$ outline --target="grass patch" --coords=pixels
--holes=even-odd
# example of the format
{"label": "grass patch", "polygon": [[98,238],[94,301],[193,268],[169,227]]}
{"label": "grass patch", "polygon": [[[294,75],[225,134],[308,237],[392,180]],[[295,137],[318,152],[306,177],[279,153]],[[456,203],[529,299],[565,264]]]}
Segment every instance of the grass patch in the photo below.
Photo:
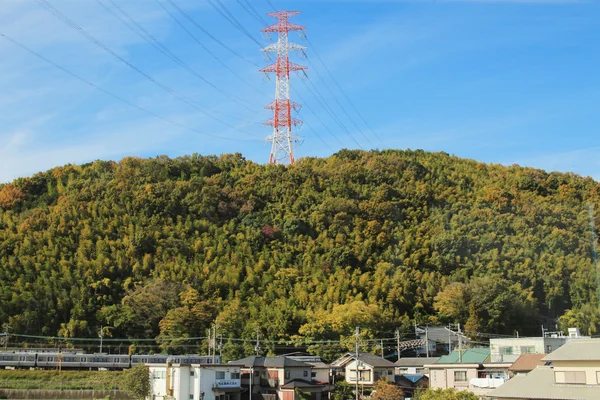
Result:
{"label": "grass patch", "polygon": [[124,390],[124,384],[123,382],[125,375],[123,371],[64,371],[60,372],[56,371],[26,370],[0,370],[0,388],[7,389],[31,389],[54,390]]}

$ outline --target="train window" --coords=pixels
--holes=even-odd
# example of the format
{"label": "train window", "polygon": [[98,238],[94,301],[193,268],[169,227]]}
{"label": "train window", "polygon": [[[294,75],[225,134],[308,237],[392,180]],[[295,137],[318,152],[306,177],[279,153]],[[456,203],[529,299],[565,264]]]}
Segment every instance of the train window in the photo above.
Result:
{"label": "train window", "polygon": [[86,362],[86,358],[84,357],[82,357],[80,361],[82,362]]}

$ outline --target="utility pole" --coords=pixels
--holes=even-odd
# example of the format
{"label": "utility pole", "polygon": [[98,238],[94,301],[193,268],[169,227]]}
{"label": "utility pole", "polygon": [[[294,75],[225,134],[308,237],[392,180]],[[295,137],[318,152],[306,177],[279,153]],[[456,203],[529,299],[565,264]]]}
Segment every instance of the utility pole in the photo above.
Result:
{"label": "utility pole", "polygon": [[359,400],[359,385],[358,387],[359,381],[359,348],[360,328],[356,326],[355,339],[355,354],[356,370],[355,391],[355,396],[356,400]]}
{"label": "utility pole", "polygon": [[216,356],[217,342],[216,344],[217,338],[217,327],[216,323],[213,327],[213,364],[217,363],[216,362]]}
{"label": "utility pole", "polygon": [[298,111],[302,106],[290,100],[290,72],[302,72],[305,76],[307,67],[290,62],[290,52],[299,51],[304,55],[306,47],[289,42],[289,32],[298,31],[302,37],[306,27],[289,22],[289,19],[299,14],[299,11],[278,11],[266,14],[277,19],[276,23],[261,30],[268,38],[270,33],[276,33],[278,38],[277,42],[262,49],[268,57],[272,52],[277,54],[276,63],[259,70],[265,74],[276,73],[276,84],[275,101],[265,107],[273,111],[273,118],[263,124],[273,126],[273,133],[265,139],[271,143],[270,164],[295,164],[294,147],[303,140],[292,133],[292,127],[302,126],[302,121],[292,117],[292,111]]}
{"label": "utility pole", "polygon": [[13,328],[12,327],[8,325],[4,325],[3,327],[4,331],[3,335],[4,337],[4,351],[6,352],[8,347],[9,339],[9,330]]}
{"label": "utility pole", "polygon": [[426,357],[429,358],[430,356],[429,346],[428,333],[428,327],[425,327],[425,333],[426,351]]}
{"label": "utility pole", "polygon": [[223,336],[224,335],[220,334],[219,350],[220,356],[220,363],[224,362],[222,360],[223,343]]}
{"label": "utility pole", "polygon": [[458,324],[458,339],[459,351],[458,349],[459,357],[459,363],[462,363],[462,338],[460,324]]}
{"label": "utility pole", "polygon": [[398,361],[401,357],[401,353],[400,342],[401,339],[400,336],[400,330],[396,328],[395,335],[397,343],[397,349]]}
{"label": "utility pole", "polygon": [[384,355],[384,348],[383,339],[381,339],[381,357],[384,358],[385,358]]}
{"label": "utility pole", "polygon": [[259,329],[257,329],[256,334],[256,340],[255,351],[256,355],[259,355],[260,349],[259,333]]}
{"label": "utility pole", "polygon": [[100,353],[102,353],[103,347],[103,326],[101,326],[100,333],[99,332],[100,342]]}

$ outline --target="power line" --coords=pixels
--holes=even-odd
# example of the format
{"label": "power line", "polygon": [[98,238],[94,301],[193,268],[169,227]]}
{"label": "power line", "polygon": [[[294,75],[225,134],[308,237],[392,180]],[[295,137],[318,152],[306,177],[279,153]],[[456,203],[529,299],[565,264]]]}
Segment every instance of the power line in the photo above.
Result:
{"label": "power line", "polygon": [[330,70],[324,62],[320,55],[314,46],[311,42],[307,36],[307,41],[311,47],[317,57],[331,78],[334,83],[346,99],[356,113],[361,119],[362,121],[378,140],[383,143],[383,141],[375,131],[371,127],[366,120],[362,115],[346,93]]}
{"label": "power line", "polygon": [[314,64],[311,61],[309,57],[309,62],[313,69],[317,74],[320,80],[342,110],[355,127],[360,133],[367,141],[371,146],[372,143],[362,130],[350,115],[346,109],[341,103],[333,92],[320,73],[317,68],[314,68]]}
{"label": "power line", "polygon": [[[133,25],[128,24],[125,20],[112,10],[101,0],[96,0],[102,7],[140,37],[174,62],[201,80],[205,82],[236,103],[252,112],[253,110],[241,103],[242,99],[226,92],[216,86],[202,76],[161,43],[113,0],[108,0],[112,5],[116,9]],[[134,26],[138,29],[137,30],[133,27]]]}
{"label": "power line", "polygon": [[220,0],[207,0],[210,5],[216,10],[231,24],[239,31],[259,46],[262,46],[260,42],[254,38],[254,37],[235,17],[228,9]]}
{"label": "power line", "polygon": [[[169,10],[158,0],[156,0],[157,4],[163,9],[180,28],[184,31],[200,46],[220,64],[237,78],[245,84],[259,93],[265,96],[269,96],[247,81],[230,68],[217,56],[208,48],[189,30],[177,19],[173,13]],[[108,0],[112,2],[114,0]]]}
{"label": "power line", "polygon": [[250,136],[255,137],[255,136],[240,129],[216,117],[197,106],[188,98],[178,93],[173,89],[166,85],[158,81],[116,53],[72,20],[67,17],[45,0],[35,0],[38,4],[48,11],[68,26],[79,33],[95,45],[103,49],[124,64],[156,85],[196,110],[221,123],[235,130]]}
{"label": "power line", "polygon": [[249,14],[261,24],[265,25],[265,26],[269,24],[265,21],[265,20],[260,14],[248,0],[236,0],[237,3]]}
{"label": "power line", "polygon": [[336,116],[334,111],[328,106],[326,101],[317,89],[316,93],[306,82],[302,81],[307,89],[317,101],[321,107],[321,108],[325,110],[328,115],[344,130],[355,144],[361,149],[363,149],[359,142],[356,139]]}
{"label": "power line", "polygon": [[335,134],[323,121],[314,111],[307,101],[302,97],[298,91],[295,91],[295,95],[301,100],[304,105],[304,107],[310,111],[313,115],[321,124],[338,142],[343,148],[344,144],[343,143]]}
{"label": "power line", "polygon": [[45,57],[12,38],[2,33],[0,35],[17,46],[73,77],[102,92],[128,105],[164,121],[174,125],[203,135],[231,141],[242,142],[253,142],[258,140],[244,140],[226,137],[204,132],[172,120],[155,113],[145,108],[139,106],[127,100],[122,97],[111,92],[74,73],[69,70]]}
{"label": "power line", "polygon": [[223,42],[209,32],[203,27],[184,10],[176,3],[172,0],[167,0],[167,2],[181,14],[185,18],[193,25],[214,41],[231,53],[237,57],[254,66],[259,68],[258,64],[246,58],[228,46]]}

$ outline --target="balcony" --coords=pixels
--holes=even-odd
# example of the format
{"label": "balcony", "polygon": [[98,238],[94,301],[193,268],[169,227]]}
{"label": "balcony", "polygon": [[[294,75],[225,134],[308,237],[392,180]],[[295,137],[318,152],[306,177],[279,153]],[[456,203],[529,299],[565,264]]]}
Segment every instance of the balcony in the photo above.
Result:
{"label": "balcony", "polygon": [[272,378],[267,379],[261,378],[260,381],[260,386],[268,388],[275,388],[279,387],[279,379],[270,379]]}

